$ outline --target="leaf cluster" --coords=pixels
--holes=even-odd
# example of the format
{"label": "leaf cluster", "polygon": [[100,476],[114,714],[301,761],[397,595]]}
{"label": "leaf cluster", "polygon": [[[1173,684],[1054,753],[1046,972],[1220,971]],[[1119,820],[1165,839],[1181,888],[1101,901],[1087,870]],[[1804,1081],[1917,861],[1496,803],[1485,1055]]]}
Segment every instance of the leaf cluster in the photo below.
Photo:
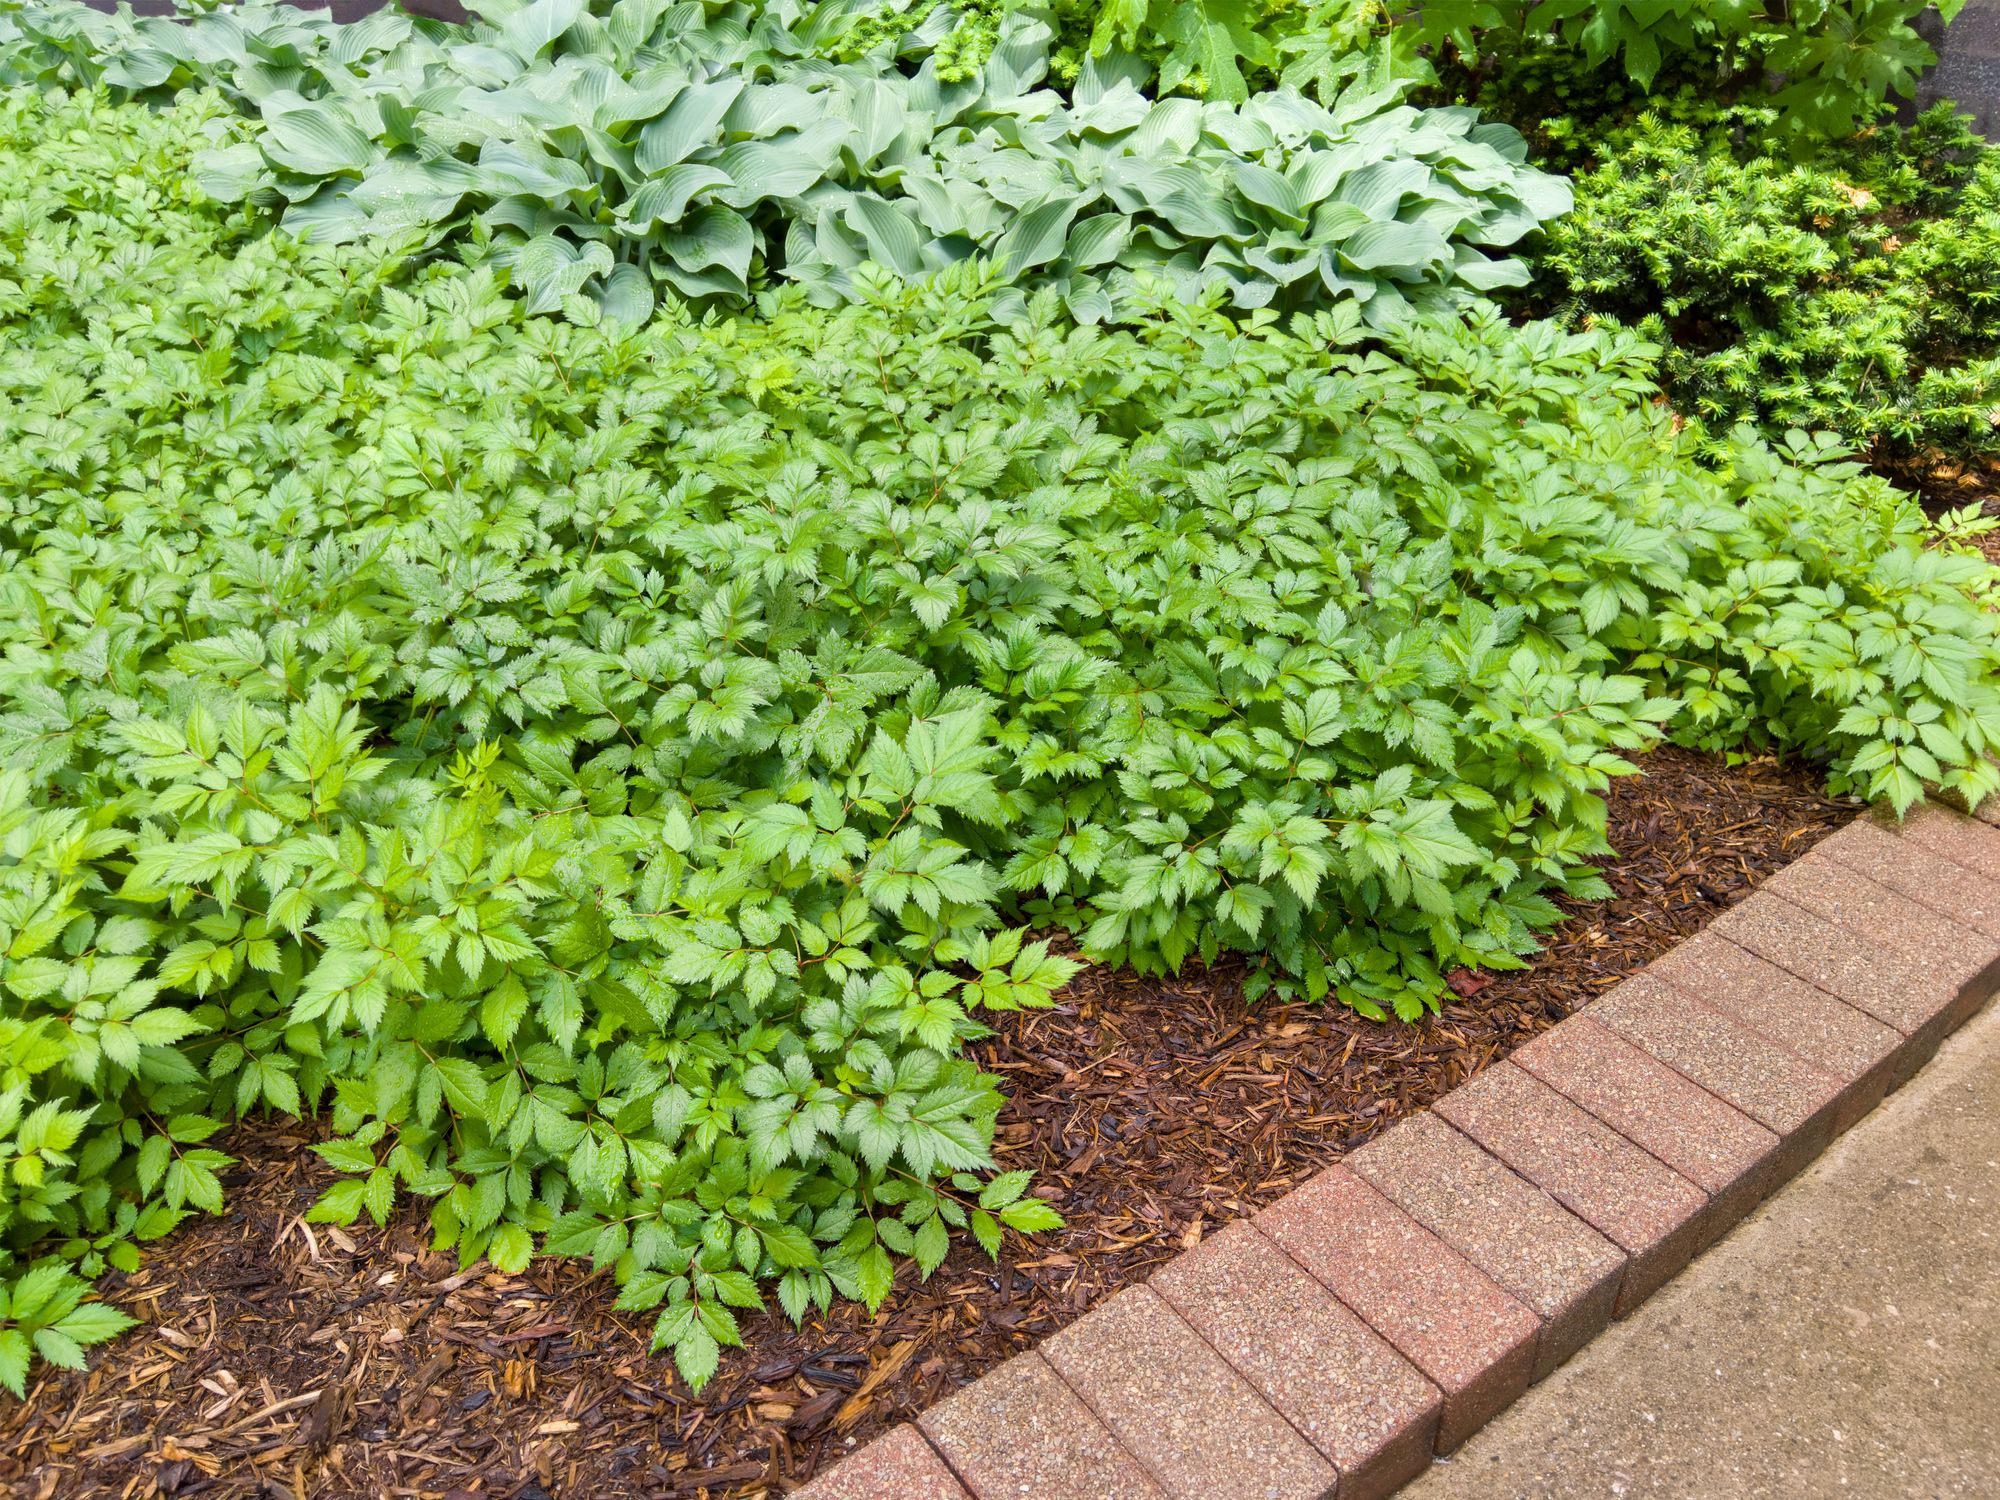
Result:
{"label": "leaf cluster", "polygon": [[1545,45],[1567,52],[1588,69],[1620,74],[1644,91],[1674,73],[1691,79],[1712,97],[1739,93],[1769,108],[1769,137],[1799,154],[1818,142],[1843,139],[1876,120],[1889,97],[1912,97],[1918,77],[1937,60],[1915,23],[1933,9],[1948,23],[1962,9],[1963,0],[1571,0],[1447,0],[1414,8],[1412,23],[1427,45],[1450,44],[1460,65],[1476,79]]}
{"label": "leaf cluster", "polygon": [[1710,97],[1739,94],[1770,106],[1769,137],[1798,154],[1820,141],[1842,139],[1875,120],[1887,98],[1912,96],[1917,79],[1937,59],[1916,25],[1930,11],[1949,23],[1964,0],[1504,0],[1106,0],[967,0],[957,8],[928,7],[926,13],[950,16],[967,50],[990,46],[1005,15],[1024,10],[1049,15],[1060,35],[1054,62],[1059,77],[1074,78],[1090,58],[1127,53],[1151,74],[1157,91],[1238,102],[1272,86],[1331,89],[1356,76],[1442,84],[1488,105],[1489,95],[1514,96],[1525,129],[1548,106],[1510,75],[1554,69],[1560,76],[1629,81],[1644,93],[1673,75],[1693,79]]}
{"label": "leaf cluster", "polygon": [[1050,291],[1023,300],[973,262],[919,285],[869,270],[837,309],[789,289],[733,319],[671,303],[637,327],[574,295],[558,320],[529,313],[494,270],[413,260],[380,243],[303,243],[201,193],[192,160],[254,128],[214,94],[158,109],[17,88],[0,93],[0,1121],[0,1243],[15,1332],[59,1357],[111,1326],[36,1262],[95,1277],[191,1211],[221,1207],[222,1128],[259,1111],[326,1116],[337,1180],[312,1213],[339,1222],[425,1205],[437,1245],[516,1269],[538,1251],[592,1259],[698,1386],[767,1296],[796,1320],[838,1294],[878,1304],[905,1263],[928,1275],[962,1231],[987,1249],[1059,1222],[1052,1206],[990,1160],[999,1084],[964,1055],[990,1010],[1047,1004],[1084,956],[1156,972],[1240,952],[1251,986],[1414,1018],[1456,965],[1517,966],[1563,897],[1598,894],[1606,784],[1665,733],[1714,745],[1776,744],[1822,756],[1835,783],[1906,804],[1935,782],[1975,801],[1995,785],[2000,633],[1973,595],[1992,570],[1932,548],[1916,508],[1821,445],[1737,440],[1716,474],[1651,402],[1651,349],[1626,333],[1427,317],[1373,337],[1354,302],[1293,320],[1140,296],[1117,327],[1077,325]]}
{"label": "leaf cluster", "polygon": [[1886,127],[1797,164],[1759,148],[1740,111],[1680,123],[1649,114],[1598,144],[1600,165],[1577,178],[1578,208],[1544,240],[1531,299],[1573,320],[1616,320],[1663,344],[1662,382],[1680,409],[1715,432],[1749,420],[1772,430],[1826,430],[1884,456],[1936,450],[1967,457],[1993,451],[2000,439],[2000,156],[1976,139],[1949,105],[1940,105],[1910,128]]}
{"label": "leaf cluster", "polygon": [[636,324],[651,313],[656,290],[738,303],[777,278],[804,283],[821,302],[852,295],[857,268],[870,261],[914,279],[977,256],[999,262],[1024,284],[1057,288],[1075,317],[1102,319],[1135,271],[1165,276],[1189,299],[1219,286],[1241,307],[1300,306],[1357,296],[1380,323],[1408,308],[1526,279],[1504,250],[1570,204],[1565,184],[1527,165],[1519,135],[1460,110],[1420,111],[1398,102],[1399,87],[1354,86],[1320,101],[1282,88],[1236,103],[1147,96],[1148,71],[1123,56],[1089,60],[1066,93],[1047,86],[1052,27],[1029,12],[1008,13],[983,64],[945,77],[926,33],[885,36],[850,62],[865,16],[854,4],[725,6],[618,0],[599,17],[580,0],[495,0],[462,36],[385,11],[348,27],[275,3],[245,4],[174,19],[103,15],[72,0],[11,1],[0,13],[0,79],[100,83],[123,94],[159,99],[185,87],[220,87],[256,119],[251,133],[202,154],[200,179],[215,196],[279,209],[284,227],[328,244],[370,235],[449,237],[477,261],[507,265],[537,312],[584,291],[609,315]]}

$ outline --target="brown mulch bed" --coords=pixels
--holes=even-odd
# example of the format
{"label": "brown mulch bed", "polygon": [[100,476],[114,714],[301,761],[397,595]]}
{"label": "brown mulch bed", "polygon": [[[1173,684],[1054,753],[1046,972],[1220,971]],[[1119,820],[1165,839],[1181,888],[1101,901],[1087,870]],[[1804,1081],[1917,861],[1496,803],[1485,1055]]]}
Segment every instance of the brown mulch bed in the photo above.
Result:
{"label": "brown mulch bed", "polygon": [[[1875,471],[1903,489],[1913,492],[1933,520],[1945,511],[1977,505],[1986,517],[2000,516],[2000,459],[1989,457],[1956,458],[1937,452],[1908,457],[1892,458],[1878,457],[1870,462]],[[1990,563],[2000,567],[2000,529],[1972,538],[1972,546]]]}
{"label": "brown mulch bed", "polygon": [[1990,456],[1955,456],[1936,449],[1908,455],[1881,447],[1867,456],[1870,467],[1897,486],[1914,493],[1931,512],[1978,503],[1989,503],[2000,487],[2000,460]]}
{"label": "brown mulch bed", "polygon": [[428,1252],[420,1220],[407,1214],[384,1231],[307,1226],[299,1218],[328,1178],[299,1126],[239,1130],[229,1214],[188,1224],[108,1294],[147,1321],[77,1375],[43,1371],[23,1403],[0,1400],[0,1492],[41,1500],[75,1496],[516,1497],[520,1500],[780,1495],[854,1446],[1060,1327],[1221,1224],[1251,1211],[1548,1027],[1657,955],[1855,814],[1823,797],[1812,771],[1760,761],[1741,766],[1668,748],[1611,792],[1614,899],[1577,911],[1528,972],[1460,977],[1461,998],[1419,1026],[1369,1024],[1337,1006],[1243,1006],[1233,969],[1160,981],[1089,970],[1051,1011],[1001,1017],[981,1061],[1010,1080],[997,1153],[1004,1167],[1029,1167],[1069,1219],[1067,1230],[1010,1245],[998,1268],[964,1246],[924,1285],[905,1267],[879,1321],[846,1304],[798,1331],[777,1316],[746,1319],[746,1342],[698,1400],[645,1347],[651,1319],[613,1312],[605,1290],[575,1267],[544,1263],[515,1278]]}

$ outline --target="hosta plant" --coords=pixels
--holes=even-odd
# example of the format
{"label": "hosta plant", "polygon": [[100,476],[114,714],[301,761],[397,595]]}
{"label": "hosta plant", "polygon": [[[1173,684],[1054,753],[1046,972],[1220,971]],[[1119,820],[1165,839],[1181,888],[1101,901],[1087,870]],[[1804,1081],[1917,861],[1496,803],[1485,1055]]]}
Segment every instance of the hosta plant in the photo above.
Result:
{"label": "hosta plant", "polygon": [[437,1245],[516,1269],[537,1251],[591,1258],[698,1386],[766,1297],[792,1315],[935,1269],[960,1230],[988,1249],[1058,1220],[1023,1175],[992,1170],[998,1086],[963,1054],[990,1011],[1046,1003],[1084,957],[1160,971],[1240,953],[1251,987],[1415,1018],[1456,965],[1516,966],[1605,849],[1603,787],[1664,733],[1715,745],[1777,744],[1822,757],[1835,784],[1906,804],[1932,781],[1975,799],[1993,788],[2000,634],[1969,592],[1993,576],[1977,558],[1928,549],[1919,511],[1824,448],[1737,443],[1722,477],[1696,463],[1653,398],[1636,338],[1431,318],[1371,337],[1354,302],[1305,318],[1134,300],[1114,328],[1077,326],[1051,292],[1020,300],[971,263],[923,284],[858,272],[851,304],[829,311],[786,289],[738,319],[669,304],[641,328],[572,296],[561,320],[529,314],[494,270],[412,260],[381,244],[304,245],[200,191],[192,159],[250,128],[212,95],[160,110],[17,89],[0,96],[0,1071],[21,1106],[1,1131],[0,1239],[13,1308],[35,1258],[94,1275],[221,1196],[222,1126],[264,1111],[323,1115],[338,1180],[312,1212],[338,1222],[426,1208]]}
{"label": "hosta plant", "polygon": [[598,17],[579,0],[494,0],[464,37],[384,13],[346,28],[275,4],[220,8],[179,21],[102,15],[71,0],[32,0],[0,14],[0,79],[87,81],[156,99],[186,85],[224,88],[257,118],[254,131],[204,152],[198,172],[211,193],[280,207],[285,227],[328,244],[368,235],[468,235],[479,257],[508,265],[537,312],[585,291],[614,317],[642,321],[660,285],[684,297],[741,300],[776,277],[803,281],[821,301],[852,295],[856,267],[869,260],[914,278],[984,255],[1024,282],[1057,288],[1077,316],[1102,318],[1134,270],[1167,276],[1185,298],[1220,287],[1242,308],[1362,299],[1374,321],[1525,278],[1505,249],[1570,204],[1566,185],[1527,165],[1519,135],[1462,110],[1419,111],[1397,102],[1400,86],[1356,85],[1322,103],[1285,88],[1240,105],[1146,98],[1143,71],[1114,58],[1091,62],[1067,95],[1046,86],[1050,27],[1026,12],[1010,16],[982,67],[946,82],[933,55],[906,58],[886,39],[856,62],[827,61],[852,6],[719,6],[619,0]]}

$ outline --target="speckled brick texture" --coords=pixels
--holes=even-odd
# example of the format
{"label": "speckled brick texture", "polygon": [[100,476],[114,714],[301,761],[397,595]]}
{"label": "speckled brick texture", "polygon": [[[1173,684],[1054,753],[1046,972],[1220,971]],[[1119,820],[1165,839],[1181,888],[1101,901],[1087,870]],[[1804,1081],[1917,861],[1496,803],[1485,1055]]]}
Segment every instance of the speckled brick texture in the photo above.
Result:
{"label": "speckled brick texture", "polygon": [[1436,1446],[1448,1452],[1525,1390],[1530,1380],[1538,1318],[1483,1273],[1344,1165],[1323,1171],[1261,1213],[1255,1222],[1284,1250],[1409,1359],[1444,1392],[1444,1407]]}
{"label": "speckled brick texture", "polygon": [[1889,890],[1989,939],[2000,939],[2000,882],[1946,858],[1870,818],[1860,818],[1815,847],[1815,855],[1830,857]]}
{"label": "speckled brick texture", "polygon": [[915,1426],[903,1425],[874,1441],[795,1493],[795,1500],[966,1500],[967,1493]]}
{"label": "speckled brick texture", "polygon": [[[1758,894],[1765,899],[1775,894],[1887,949],[1901,953],[1939,973],[1962,974],[1961,984],[1990,987],[2000,971],[2000,937],[1988,936],[1889,887],[1829,853],[1817,850],[1770,876]],[[1935,879],[1947,878],[1953,873],[1950,866],[1934,867]]]}
{"label": "speckled brick texture", "polygon": [[1698,999],[1841,1082],[1842,1092],[1835,1111],[1834,1130],[1844,1130],[1878,1104],[1889,1086],[1904,1038],[1901,1032],[1709,930],[1677,946],[1648,967],[1644,973]]}
{"label": "speckled brick texture", "polygon": [[917,1421],[924,1435],[979,1500],[1103,1500],[1112,1496],[1159,1500],[1161,1489],[1036,1350],[1008,1361],[923,1414]]}
{"label": "speckled brick texture", "polygon": [[1600,1331],[1611,1317],[1627,1258],[1622,1250],[1433,1113],[1410,1116],[1347,1158],[1346,1165],[1543,1319],[1536,1347],[1534,1379],[1548,1373]]}
{"label": "speckled brick texture", "polygon": [[1049,1363],[1175,1500],[1264,1500],[1270,1496],[1322,1497],[1333,1494],[1337,1472],[1149,1286],[1129,1287],[1040,1346]]}
{"label": "speckled brick texture", "polygon": [[1585,1013],[1547,1032],[1513,1054],[1511,1060],[1713,1196],[1768,1179],[1768,1165],[1780,1144],[1779,1136]]}
{"label": "speckled brick texture", "polygon": [[1371,1500],[1390,1494],[1429,1465],[1442,1407],[1440,1392],[1418,1370],[1249,1222],[1238,1221],[1167,1264],[1149,1284],[1336,1468],[1339,1500]]}
{"label": "speckled brick texture", "polygon": [[[1835,858],[1814,852],[1771,877],[1761,890],[1714,924],[1727,936],[1894,1025],[1913,1041],[1904,1054],[1913,1068],[1990,995],[2000,977],[2000,938],[1988,937],[1881,886]],[[1786,907],[1821,919],[1821,929],[1804,928],[1788,915]]]}
{"label": "speckled brick texture", "polygon": [[1897,1082],[1930,1055],[1939,1041],[1976,1008],[1977,965],[1968,968],[1963,959],[1918,959],[1861,936],[1781,897],[1760,892],[1715,920],[1710,930],[1895,1028],[1906,1040],[1898,1050]]}
{"label": "speckled brick texture", "polygon": [[1630,1258],[1615,1310],[1622,1315],[1688,1262],[1713,1234],[1709,1195],[1521,1068],[1505,1060],[1440,1100],[1434,1108],[1448,1121],[1620,1246]]}
{"label": "speckled brick texture", "polygon": [[1982,821],[1933,805],[1913,809],[1907,818],[1897,824],[1886,815],[1876,815],[1871,818],[1878,826],[1891,827],[1898,836],[1964,868],[2000,881],[2000,831]]}
{"label": "speckled brick texture", "polygon": [[1691,994],[1642,971],[1593,1003],[1587,1015],[1633,1042],[1786,1140],[1778,1171],[1785,1178],[1824,1147],[1833,1133],[1844,1081],[1812,1066],[1794,1053]]}
{"label": "speckled brick texture", "polygon": [[1377,1500],[1470,1434],[1614,1317],[1632,1309],[1747,1208],[1882,1098],[1989,996],[2000,973],[2000,802],[1976,819],[1926,808],[1901,825],[1876,816],[1833,836],[1692,938],[1540,1037],[1247,1220],[1230,1225],[1066,1329],[846,1460],[799,1493],[811,1500]]}

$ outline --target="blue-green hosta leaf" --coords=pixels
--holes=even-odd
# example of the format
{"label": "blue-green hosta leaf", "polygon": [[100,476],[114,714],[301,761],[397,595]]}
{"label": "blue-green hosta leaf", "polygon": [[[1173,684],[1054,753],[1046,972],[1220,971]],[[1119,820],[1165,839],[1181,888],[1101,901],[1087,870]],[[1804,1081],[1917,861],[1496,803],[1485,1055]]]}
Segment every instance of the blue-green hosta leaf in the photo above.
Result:
{"label": "blue-green hosta leaf", "polygon": [[1127,149],[1141,161],[1154,162],[1184,158],[1192,152],[1202,133],[1204,113],[1200,104],[1190,98],[1168,98],[1154,104],[1125,144]]}
{"label": "blue-green hosta leaf", "polygon": [[665,171],[645,182],[623,205],[619,225],[628,232],[643,233],[660,224],[678,224],[685,215],[691,200],[698,194],[712,189],[733,187],[732,179],[716,166],[680,162],[668,167]]}
{"label": "blue-green hosta leaf", "polygon": [[1074,195],[1064,195],[1040,204],[1022,213],[994,247],[994,259],[1006,273],[1017,276],[1039,268],[1061,255],[1080,204]]}
{"label": "blue-green hosta leaf", "polygon": [[610,275],[590,289],[590,294],[611,321],[637,326],[650,318],[654,309],[653,279],[636,265],[613,266]]}
{"label": "blue-green hosta leaf", "polygon": [[384,9],[332,29],[326,46],[327,60],[335,68],[353,68],[370,58],[393,50],[409,39],[413,30],[413,18],[396,10]]}
{"label": "blue-green hosta leaf", "polygon": [[1178,234],[1197,240],[1236,239],[1246,237],[1247,229],[1230,211],[1218,183],[1188,166],[1159,166],[1126,156],[1106,165],[1103,181],[1108,194],[1127,214],[1150,213]]}
{"label": "blue-green hosta leaf", "polygon": [[1532,280],[1532,274],[1527,265],[1518,259],[1497,259],[1486,256],[1470,246],[1461,245],[1455,249],[1454,274],[1457,279],[1476,291],[1487,292],[1502,288],[1528,285]]}
{"label": "blue-green hosta leaf", "polygon": [[924,271],[923,240],[912,221],[889,203],[872,194],[857,194],[844,214],[846,222],[865,240],[871,259],[905,276],[916,277]]}
{"label": "blue-green hosta leaf", "polygon": [[1129,241],[1132,227],[1129,216],[1116,213],[1103,213],[1082,220],[1074,224],[1062,254],[1071,266],[1079,268],[1092,268],[1116,262]]}
{"label": "blue-green hosta leaf", "polygon": [[1372,164],[1348,174],[1342,181],[1336,195],[1337,201],[1351,205],[1375,222],[1394,220],[1402,203],[1413,194],[1422,194],[1431,183],[1432,171],[1423,161],[1397,160]]}
{"label": "blue-green hosta leaf", "polygon": [[984,70],[983,82],[990,97],[1000,100],[1014,99],[1026,94],[1046,77],[1048,70],[1048,47],[1053,35],[1049,27],[1037,17],[1025,15],[1021,20],[1004,28]]}
{"label": "blue-green hosta leaf", "polygon": [[553,234],[540,236],[522,245],[514,260],[513,271],[527,297],[530,310],[547,312],[561,306],[563,299],[580,291],[592,277],[609,273],[613,263],[611,253],[604,245],[593,243],[581,246]]}
{"label": "blue-green hosta leaf", "polygon": [[631,125],[655,121],[689,87],[689,79],[679,68],[657,67],[629,79],[607,66],[596,72],[604,81],[590,101],[590,122],[598,131],[619,132]]}
{"label": "blue-green hosta leaf", "polygon": [[1428,225],[1391,222],[1367,224],[1341,242],[1339,252],[1345,262],[1359,270],[1383,272],[1401,279],[1415,280],[1429,273],[1441,264],[1450,265],[1450,250],[1443,236]]}
{"label": "blue-green hosta leaf", "polygon": [[1256,162],[1245,162],[1237,165],[1231,175],[1232,184],[1245,200],[1287,223],[1301,227],[1306,223],[1307,203],[1299,188],[1287,177]]}
{"label": "blue-green hosta leaf", "polygon": [[403,216],[413,223],[434,223],[447,216],[464,197],[478,189],[481,178],[479,167],[449,158],[426,160],[396,159],[377,163],[360,182],[344,190],[348,199],[371,216]]}
{"label": "blue-green hosta leaf", "polygon": [[380,123],[380,133],[385,143],[391,147],[408,147],[417,145],[420,139],[419,114],[409,103],[394,95],[380,92],[366,100],[366,106],[373,109]]}
{"label": "blue-green hosta leaf", "polygon": [[591,176],[581,163],[548,150],[537,151],[495,140],[482,149],[478,165],[484,191],[499,195],[523,194],[550,200],[561,200],[593,190]]}
{"label": "blue-green hosta leaf", "polygon": [[821,120],[803,130],[770,140],[741,141],[724,148],[716,158],[717,166],[729,176],[733,185],[719,196],[733,207],[746,208],[763,200],[796,197],[825,178],[853,129],[846,121]]}
{"label": "blue-green hosta leaf", "polygon": [[362,171],[376,155],[372,141],[331,100],[276,110],[266,114],[264,149],[272,161],[287,169],[307,176],[322,177]]}
{"label": "blue-green hosta leaf", "polygon": [[159,87],[172,77],[181,59],[174,53],[160,47],[137,47],[109,61],[104,73],[104,82],[110,87],[138,92]]}
{"label": "blue-green hosta leaf", "polygon": [[662,236],[662,246],[680,271],[691,274],[715,268],[725,272],[735,284],[746,285],[755,242],[750,223],[733,209],[719,205],[707,205],[688,217],[678,231]]}
{"label": "blue-green hosta leaf", "polygon": [[726,77],[690,85],[680,92],[662,114],[641,128],[635,160],[639,170],[653,175],[699,151],[720,146],[718,133],[722,119],[746,88],[741,78]]}
{"label": "blue-green hosta leaf", "polygon": [[570,29],[586,11],[585,0],[532,0],[507,16],[501,21],[498,34],[501,42],[523,62],[532,61]]}
{"label": "blue-green hosta leaf", "polygon": [[855,79],[850,92],[833,100],[831,106],[853,128],[853,151],[862,162],[874,162],[912,126],[911,92],[889,79]]}
{"label": "blue-green hosta leaf", "polygon": [[1510,200],[1488,204],[1478,219],[1466,227],[1462,236],[1471,244],[1504,247],[1513,244],[1526,234],[1536,229],[1542,221],[1524,205]]}

